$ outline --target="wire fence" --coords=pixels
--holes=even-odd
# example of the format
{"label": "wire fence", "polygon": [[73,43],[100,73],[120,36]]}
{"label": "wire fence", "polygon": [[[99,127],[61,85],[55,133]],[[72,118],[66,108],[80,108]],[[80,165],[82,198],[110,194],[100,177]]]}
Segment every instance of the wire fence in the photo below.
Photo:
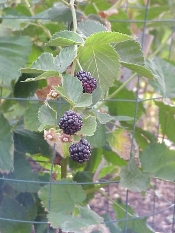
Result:
{"label": "wire fence", "polygon": [[[148,218],[147,223],[155,232],[164,233],[175,233],[175,184],[157,179],[151,179],[152,188],[146,191],[144,196],[140,193],[133,193],[128,190],[122,189],[119,185],[119,181],[111,181],[106,178],[98,181],[98,184],[105,184],[105,191],[111,199],[113,199],[119,196],[125,204],[125,217],[121,219],[116,219],[115,213],[112,208],[111,202],[103,196],[96,194],[94,199],[89,203],[90,207],[98,213],[103,214],[108,213],[111,217],[112,220],[103,222],[107,225],[110,223],[124,222],[123,233],[128,233],[127,228],[128,222],[132,220],[133,222],[133,226],[130,232],[135,232],[135,226],[134,224],[135,220]],[[175,29],[174,25],[175,19],[168,18],[159,20],[159,19],[148,20],[149,5],[150,1],[147,0],[145,7],[132,7],[126,4],[122,9],[128,10],[129,8],[140,9],[144,10],[144,20],[112,20],[113,23],[136,23],[143,24],[142,29],[141,44],[142,48],[146,42],[145,37],[146,30],[149,23],[161,23],[164,27],[168,23],[172,23],[172,32],[170,40],[171,40],[169,47],[169,53],[168,57],[170,57],[172,52],[172,46],[174,42],[173,35]],[[140,93],[141,89],[140,86],[141,78],[138,74],[136,82],[137,83],[136,90],[136,100],[126,99],[117,99],[105,100],[103,101],[126,102],[134,102],[135,104],[134,122],[132,130],[130,154],[131,156],[134,145],[134,139],[137,122],[138,104],[140,102],[146,103],[147,101],[158,100],[158,99],[162,100],[161,96],[150,98],[144,98]],[[28,183],[49,184],[50,186],[48,197],[48,211],[50,208],[50,201],[52,193],[53,177],[52,177],[54,165],[54,159],[56,155],[56,151],[54,147],[52,155],[52,162],[50,170],[50,181],[41,181],[25,180],[21,177],[18,179],[11,179],[4,176],[0,177],[0,181],[7,181],[11,183]],[[38,224],[48,224],[47,233],[51,233],[48,221],[30,221],[17,219],[5,218],[0,216],[0,220],[10,222],[14,222]],[[2,93],[3,86],[1,88],[1,95],[0,99],[9,101],[14,100],[21,102],[26,101],[33,101],[38,102],[43,100],[35,97],[29,98],[24,98],[4,97]],[[0,20],[7,19],[31,19],[31,17],[18,17],[0,16]],[[135,211],[138,215],[131,217],[128,213],[129,206],[132,206]],[[94,184],[94,182],[79,182],[80,185],[89,185]],[[32,17],[33,20],[39,19],[46,20],[51,20],[47,18]],[[60,98],[58,101],[58,114],[61,105]],[[159,135],[159,127],[157,124],[157,135]],[[54,180],[54,184],[60,185],[60,183]],[[67,185],[67,183],[62,182],[61,185]],[[69,184],[73,185],[76,183],[71,183]]]}

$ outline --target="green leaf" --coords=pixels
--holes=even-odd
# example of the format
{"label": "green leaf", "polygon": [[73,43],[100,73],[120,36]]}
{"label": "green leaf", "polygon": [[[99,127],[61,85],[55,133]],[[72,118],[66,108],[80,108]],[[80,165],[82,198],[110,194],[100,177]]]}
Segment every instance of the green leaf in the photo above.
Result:
{"label": "green leaf", "polygon": [[122,167],[120,174],[121,179],[120,182],[120,186],[128,189],[132,191],[133,192],[137,192],[144,191],[148,188],[149,184],[149,178],[147,174],[145,174],[137,167],[135,163],[134,158],[132,158],[125,167]]}
{"label": "green leaf", "polygon": [[144,60],[143,53],[142,53],[140,44],[136,41],[132,40],[126,40],[128,41],[121,42],[116,44],[114,47],[119,55],[121,62],[128,63],[136,64],[142,66],[144,65]]}
{"label": "green leaf", "polygon": [[15,130],[14,133],[14,140],[15,150],[25,154],[26,153],[35,154],[40,153],[44,155],[50,155],[50,151],[49,146],[45,140],[44,141],[43,133],[32,132],[27,130],[22,129],[20,130]]}
{"label": "green leaf", "polygon": [[32,224],[30,223],[27,224],[25,223],[20,222],[21,219],[21,221],[25,221],[30,220],[30,218],[27,213],[26,209],[16,200],[8,196],[5,196],[2,202],[0,210],[0,217],[5,219],[20,220],[19,221],[9,221],[1,220],[0,223],[0,228],[2,233],[12,233],[16,232],[21,233],[31,233],[32,228]]}
{"label": "green leaf", "polygon": [[[60,214],[60,215],[69,213],[73,211],[76,205],[80,204],[85,200],[86,196],[81,186],[77,184],[74,182],[66,180],[61,180],[60,182],[56,184],[52,183],[52,190],[50,198],[50,208],[49,212],[52,213],[56,214]],[[51,185],[46,185],[41,188],[39,192],[39,196],[42,201],[43,206],[48,210],[48,197],[50,186]]]}
{"label": "green leaf", "polygon": [[18,36],[14,36],[10,37],[0,37],[0,64],[4,64],[1,66],[0,73],[0,80],[5,84],[10,84],[12,80],[15,80],[19,78],[20,74],[19,69],[24,66],[27,60],[27,58],[31,50],[31,45],[30,38],[26,36],[16,37]]}
{"label": "green leaf", "polygon": [[91,72],[94,77],[98,80],[104,96],[108,90],[113,84],[113,82],[117,79],[119,70],[119,59],[118,55],[114,49],[114,48],[110,46],[110,43],[117,43],[130,39],[130,36],[123,34],[115,32],[99,32],[89,36],[86,40],[84,45],[79,47],[78,54],[82,68]]}
{"label": "green leaf", "polygon": [[41,122],[39,129],[37,130],[41,131],[45,128],[50,127],[56,127],[57,121],[57,112],[49,106],[45,104],[41,106],[38,113],[38,117],[40,124]]}
{"label": "green leaf", "polygon": [[63,214],[50,212],[48,215],[48,218],[54,228],[56,228],[60,227],[62,230],[67,232],[72,231],[75,233],[81,233],[85,232],[85,229],[92,225],[99,225],[102,220],[102,218],[93,211],[91,210],[87,207],[79,207],[80,217],[74,217],[70,215]]}
{"label": "green leaf", "polygon": [[25,192],[32,192],[30,193],[36,192],[39,190],[40,186],[38,177],[37,173],[32,172],[32,170],[29,162],[27,160],[26,162],[25,154],[20,153],[22,152],[16,152],[15,150],[14,157],[14,172],[9,174],[7,178],[8,178],[12,179],[12,181],[8,180],[6,182],[10,184],[14,189],[24,193]]}
{"label": "green leaf", "polygon": [[24,118],[24,122],[25,128],[26,129],[33,131],[38,131],[38,129],[40,125],[40,123],[38,119],[38,113],[40,106],[41,108],[41,103],[35,102],[31,102],[29,106],[27,108],[25,112]]}
{"label": "green leaf", "polygon": [[83,125],[80,131],[79,130],[79,134],[81,134],[85,136],[90,136],[94,135],[94,133],[96,130],[97,125],[96,118],[97,117],[91,116],[88,117],[83,119]]}
{"label": "green leaf", "polygon": [[116,153],[112,151],[104,150],[103,153],[104,157],[107,162],[112,164],[116,166],[124,166],[126,165],[126,161],[119,157]]}
{"label": "green leaf", "polygon": [[76,32],[70,31],[60,31],[62,32],[58,32],[53,35],[51,39],[46,45],[51,46],[61,46],[63,47],[72,45],[77,44],[83,44],[84,42],[84,41],[81,36],[79,36]]}
{"label": "green leaf", "polygon": [[94,112],[97,117],[97,118],[101,124],[105,124],[110,121],[115,119],[113,118],[115,117],[113,117],[106,113],[96,112]]}
{"label": "green leaf", "polygon": [[142,166],[143,171],[148,173],[153,177],[157,177],[161,179],[169,180],[170,181],[174,181],[175,173],[174,165],[175,163],[175,157],[174,152],[173,150],[169,150],[162,142],[162,144],[152,143],[143,151],[140,157],[140,159]]}
{"label": "green leaf", "polygon": [[174,119],[175,112],[175,108],[174,106],[170,106],[161,102],[155,102],[155,103],[159,108],[159,122],[161,126],[162,133],[168,137],[168,139],[175,143],[175,135],[174,131],[175,125],[175,117]]}
{"label": "green leaf", "polygon": [[102,159],[102,149],[100,148],[94,148],[92,151],[92,152],[91,156],[89,160],[86,164],[85,171],[90,171],[88,172],[94,173],[97,169]]}
{"label": "green leaf", "polygon": [[32,63],[31,67],[27,68],[25,68],[21,69],[21,72],[26,73],[41,73],[48,71],[57,71],[57,68],[54,63],[54,58],[52,54],[47,52],[42,53],[39,57],[38,57],[36,61]]}
{"label": "green leaf", "polygon": [[155,76],[155,81],[149,81],[151,85],[155,88],[155,92],[156,91],[162,95],[164,97],[168,97],[172,98],[175,97],[175,80],[172,74],[175,72],[175,66],[157,57],[153,58],[155,59],[148,60],[146,63],[146,66],[152,71]]}
{"label": "green leaf", "polygon": [[135,119],[133,117],[125,116],[114,116],[114,119],[117,121],[130,121]]}
{"label": "green leaf", "polygon": [[[111,100],[115,99],[114,100],[116,101],[110,101],[106,102],[107,107],[108,105],[110,115],[123,116],[128,116],[134,118],[135,114],[136,102],[135,103],[136,99],[135,93],[124,88],[124,89],[115,95]],[[137,116],[136,115],[137,121],[145,111],[142,101],[138,103]],[[119,86],[110,88],[109,94],[111,94],[118,89],[121,84],[119,81]],[[129,100],[135,100],[132,102]]]}
{"label": "green leaf", "polygon": [[78,30],[79,34],[81,34],[86,37],[88,37],[92,34],[103,31],[107,31],[106,27],[98,22],[97,22],[93,20],[85,20],[83,21],[82,21],[78,23],[78,27],[77,32]]}
{"label": "green leaf", "polygon": [[83,70],[87,70],[91,73],[93,77],[97,79],[101,89],[103,93],[104,96],[108,90],[113,84],[116,79],[117,81],[119,70],[119,59],[118,55],[114,49],[109,45],[104,43],[105,44],[99,45],[95,44],[94,46],[92,45],[86,45],[86,41],[84,46],[79,48],[79,59]]}
{"label": "green leaf", "polygon": [[10,18],[4,19],[3,20],[2,25],[7,28],[13,31],[19,31],[23,30],[29,25],[30,21],[29,19],[25,19],[25,17],[24,15],[22,19],[20,19],[16,16],[10,15],[7,16]]}
{"label": "green leaf", "polygon": [[88,137],[88,135],[86,138],[91,145],[92,148],[99,148],[103,146],[105,144],[106,140],[106,131],[105,126],[101,124],[98,121],[97,123],[97,127],[95,132],[93,136]]}
{"label": "green leaf", "polygon": [[86,107],[92,104],[92,95],[87,93],[83,93],[82,83],[76,78],[70,75],[65,75],[63,78],[63,82],[62,87],[54,87],[62,97],[66,100],[72,105],[78,107]]}
{"label": "green leaf", "polygon": [[14,149],[13,136],[10,125],[9,124],[5,117],[1,114],[0,115],[0,156],[0,172],[5,173],[3,172],[7,173],[11,171],[13,171],[13,153]]}
{"label": "green leaf", "polygon": [[[127,227],[128,233],[130,232],[137,233],[152,233],[155,231],[149,230],[151,229],[147,227],[147,219],[142,217],[143,218],[139,218],[135,216],[133,209],[129,206],[128,205],[126,210],[126,205],[122,203],[120,199],[117,199],[116,202],[118,204],[113,204],[113,207],[116,213],[116,218],[120,220],[118,224],[118,226],[122,229],[124,229],[126,221],[126,213],[127,211],[128,218],[135,218],[132,220],[127,220]],[[129,231],[130,230],[132,231]]]}
{"label": "green leaf", "polygon": [[131,64],[123,62],[121,62],[122,65],[131,70],[132,70],[137,73],[141,74],[141,75],[150,79],[154,79],[155,77],[151,71],[144,66],[137,65],[135,64]]}
{"label": "green leaf", "polygon": [[[24,81],[22,82],[26,82],[37,81],[41,80],[55,76],[58,76],[58,72],[56,71],[48,71],[44,72],[38,76],[34,78],[28,78]],[[22,72],[24,70],[24,72],[27,71],[25,72],[29,71],[30,74],[30,70],[31,70],[31,73],[33,73],[34,69],[32,69],[28,68],[30,69],[21,69]],[[29,85],[28,83],[27,85]],[[24,83],[23,84],[24,86]]]}
{"label": "green leaf", "polygon": [[105,219],[104,220],[105,224],[110,231],[110,233],[122,233],[121,229],[116,225],[118,224],[114,224],[116,223],[112,221],[112,220],[108,214],[105,214],[101,216]]}
{"label": "green leaf", "polygon": [[33,194],[32,193],[28,193],[27,192],[23,193],[20,193],[16,198],[17,201],[23,206],[24,206],[30,219],[31,220],[35,220],[35,219],[37,215],[37,208],[36,201]]}
{"label": "green leaf", "polygon": [[65,48],[64,48],[60,51],[59,55],[56,56],[54,60],[54,63],[57,68],[59,73],[63,73],[67,68],[73,61],[76,56],[76,47],[74,46],[70,46]]}

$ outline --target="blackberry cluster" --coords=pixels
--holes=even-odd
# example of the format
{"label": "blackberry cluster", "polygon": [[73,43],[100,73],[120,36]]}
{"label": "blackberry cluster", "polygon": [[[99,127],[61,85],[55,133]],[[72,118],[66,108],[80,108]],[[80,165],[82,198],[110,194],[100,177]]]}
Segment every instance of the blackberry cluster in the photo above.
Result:
{"label": "blackberry cluster", "polygon": [[69,148],[70,155],[73,161],[75,161],[79,163],[82,163],[88,161],[91,155],[91,149],[90,145],[87,140],[83,139],[81,139],[78,143],[72,144]]}
{"label": "blackberry cluster", "polygon": [[78,71],[76,75],[78,79],[82,82],[83,89],[83,93],[92,93],[97,87],[97,81],[96,79],[92,77],[90,72],[82,71]]}
{"label": "blackberry cluster", "polygon": [[82,123],[82,117],[78,114],[75,112],[71,110],[68,111],[66,111],[64,115],[61,118],[59,122],[59,126],[63,131],[63,133],[70,135],[72,135],[79,131],[81,129],[83,121]]}

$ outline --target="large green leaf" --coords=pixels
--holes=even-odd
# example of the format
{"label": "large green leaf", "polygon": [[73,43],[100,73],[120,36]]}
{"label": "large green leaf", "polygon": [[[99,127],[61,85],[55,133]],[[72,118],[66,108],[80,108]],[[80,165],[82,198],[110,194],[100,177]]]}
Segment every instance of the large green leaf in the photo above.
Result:
{"label": "large green leaf", "polygon": [[140,157],[141,165],[142,163],[142,168],[144,172],[150,173],[151,176],[156,177],[167,180],[172,181],[174,181],[175,173],[175,168],[174,170],[175,162],[175,155],[173,150],[169,150],[165,145],[165,144],[152,143],[143,151]]}
{"label": "large green leaf", "polygon": [[122,167],[120,174],[121,179],[120,182],[120,186],[128,189],[134,192],[144,191],[148,188],[149,182],[149,177],[145,172],[145,174],[137,167],[135,163],[134,158],[132,158],[125,167]]}
{"label": "large green leaf", "polygon": [[51,212],[48,214],[48,218],[54,228],[56,228],[60,227],[63,231],[68,232],[72,231],[75,233],[84,233],[87,228],[92,225],[99,225],[102,220],[102,218],[93,211],[87,207],[79,207],[80,216],[77,216],[79,217],[64,214]]}
{"label": "large green leaf", "polygon": [[162,95],[164,97],[171,97],[169,98],[175,97],[175,80],[173,75],[175,71],[175,66],[157,57],[153,58],[155,59],[148,60],[146,63],[146,66],[150,69],[155,76],[156,81],[150,81],[150,84],[155,88],[155,92],[156,91]]}
{"label": "large green leaf", "polygon": [[29,106],[27,108],[25,112],[24,119],[24,121],[25,129],[33,131],[38,131],[38,129],[40,125],[40,123],[38,119],[38,113],[40,106],[41,108],[41,103],[35,102],[31,102]]}
{"label": "large green leaf", "polygon": [[[8,176],[11,180],[6,181],[15,189],[21,192],[36,192],[39,190],[40,186],[38,177],[37,173],[32,172],[32,170],[29,162],[27,160],[26,162],[25,154],[20,153],[15,151],[14,158],[14,170],[13,174],[12,171]],[[32,144],[31,147],[33,146]]]}
{"label": "large green leaf", "polygon": [[[31,233],[32,228],[32,224],[30,223],[26,224],[25,222],[19,222],[22,221],[29,221],[30,219],[30,218],[24,206],[23,206],[16,200],[8,196],[5,196],[2,202],[0,210],[0,214],[1,218],[7,219],[11,219],[11,221],[0,220],[0,227],[1,233]],[[14,221],[17,220],[19,221]]]}
{"label": "large green leaf", "polygon": [[62,86],[54,87],[62,97],[66,100],[72,105],[78,107],[86,107],[91,105],[92,103],[92,95],[87,93],[83,93],[83,89],[81,81],[80,82],[77,78],[70,75],[67,75],[63,76],[63,82]]}
{"label": "large green leaf", "polygon": [[161,126],[162,133],[168,137],[168,139],[175,143],[175,135],[174,131],[175,125],[175,116],[174,118],[175,112],[175,108],[174,106],[170,106],[161,102],[155,102],[155,103],[159,108],[159,122]]}
{"label": "large green leaf", "polygon": [[11,81],[14,80],[18,79],[20,75],[19,69],[24,66],[27,60],[27,58],[31,50],[31,45],[30,38],[26,36],[23,36],[19,37],[15,36],[11,37],[7,37],[0,37],[0,62],[1,66],[0,73],[0,80],[5,84],[10,84]]}
{"label": "large green leaf", "polygon": [[50,155],[50,151],[49,146],[45,140],[44,141],[43,133],[32,132],[28,130],[21,129],[19,130],[15,130],[14,133],[14,143],[16,151],[18,151],[25,154],[26,153],[35,154],[40,153],[44,155]]}
{"label": "large green leaf", "polygon": [[[109,112],[111,115],[122,116],[128,116],[133,118],[135,117],[136,101],[136,97],[135,93],[124,88],[124,89],[115,95],[111,100],[115,100],[113,101],[107,101],[106,103],[109,108]],[[142,102],[139,102],[138,105],[137,114],[136,118],[139,119],[144,112],[145,111],[143,106]],[[118,81],[119,85],[119,86],[110,88],[109,94],[112,94],[121,84]]]}
{"label": "large green leaf", "polygon": [[84,45],[79,47],[78,54],[81,65],[83,69],[88,71],[92,73],[92,74],[98,81],[103,93],[104,96],[110,87],[112,86],[114,81],[117,80],[118,76],[119,68],[119,59],[118,55],[114,49],[114,48],[109,45],[112,43],[118,43],[125,40],[130,39],[130,37],[124,34],[119,33],[115,32],[100,32],[93,34],[87,38]]}
{"label": "large green leaf", "polygon": [[[40,190],[39,192],[39,196],[42,201],[43,206],[52,213],[59,214],[66,214],[72,212],[77,204],[80,204],[85,200],[86,196],[81,186],[77,184],[74,182],[66,180],[63,180],[56,184],[52,184],[51,195],[49,198],[48,194],[49,196],[50,185],[43,186]],[[49,199],[50,204],[48,207],[48,197]]]}
{"label": "large green leaf", "polygon": [[5,117],[1,114],[0,115],[0,172],[4,172],[7,173],[11,171],[13,171],[13,153],[14,149],[13,142],[13,136],[10,125],[9,124]]}
{"label": "large green leaf", "polygon": [[47,44],[49,46],[61,46],[63,47],[72,45],[77,44],[83,44],[84,42],[82,38],[83,37],[81,37],[76,33],[72,31],[60,31],[62,32],[58,32],[53,35],[51,39]]}

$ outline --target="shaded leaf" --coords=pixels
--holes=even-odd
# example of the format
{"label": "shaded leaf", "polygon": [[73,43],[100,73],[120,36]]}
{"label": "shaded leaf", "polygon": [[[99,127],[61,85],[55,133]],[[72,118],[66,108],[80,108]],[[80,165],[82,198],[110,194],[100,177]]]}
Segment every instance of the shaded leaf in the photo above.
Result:
{"label": "shaded leaf", "polygon": [[[86,197],[82,187],[74,182],[66,180],[63,180],[56,184],[52,184],[52,190],[50,200],[50,213],[56,214],[60,214],[60,217],[65,214],[69,213],[73,211],[76,205],[82,203],[85,199]],[[39,192],[39,196],[42,201],[43,206],[48,210],[48,197],[50,186],[51,185],[46,185],[41,188]]]}
{"label": "shaded leaf", "polygon": [[109,228],[110,232],[111,233],[122,233],[122,230],[117,226],[118,225],[113,222],[112,221],[112,220],[108,214],[104,214],[104,215],[101,216],[104,218],[105,225]]}
{"label": "shaded leaf", "polygon": [[15,151],[14,158],[14,172],[9,174],[8,177],[9,178],[13,180],[9,181],[11,180],[6,181],[16,190],[20,191],[21,192],[32,192],[30,193],[36,192],[39,190],[40,184],[38,183],[39,181],[37,173],[32,172],[32,170],[29,162],[27,160],[26,162],[25,154],[20,153]]}
{"label": "shaded leaf", "polygon": [[[27,220],[25,221],[30,220],[30,218],[25,208],[16,200],[8,196],[5,196],[2,202],[0,210],[0,214],[1,218],[9,219],[13,219],[10,221],[1,220],[0,223],[0,228],[2,233],[12,233],[16,232],[21,233],[31,233],[32,228],[32,224],[30,223],[27,224],[25,223],[20,222],[20,220],[22,221]],[[17,221],[18,222],[12,221],[14,220],[19,220],[19,222]]]}
{"label": "shaded leaf", "polygon": [[121,158],[113,151],[104,150],[103,153],[105,160],[109,163],[113,164],[115,166],[122,166],[126,165],[126,161]]}
{"label": "shaded leaf", "polygon": [[13,157],[14,147],[13,138],[13,134],[11,130],[11,128],[8,122],[5,117],[1,114],[0,115],[0,156],[0,172],[5,173],[3,172],[7,173],[11,171],[13,171]]}
{"label": "shaded leaf", "polygon": [[40,123],[38,119],[38,113],[40,106],[41,108],[41,103],[35,102],[31,102],[29,106],[27,108],[24,115],[24,121],[25,129],[27,129],[33,131],[38,131],[38,129],[40,125]]}
{"label": "shaded leaf", "polygon": [[24,66],[27,60],[27,58],[31,50],[31,45],[30,38],[26,36],[16,37],[18,36],[14,36],[10,37],[11,36],[7,37],[0,37],[0,64],[4,65],[1,65],[0,74],[0,80],[4,82],[3,83],[8,85],[13,80],[17,79],[20,75],[19,69]]}
{"label": "shaded leaf", "polygon": [[106,113],[96,112],[95,113],[97,117],[97,118],[101,124],[105,124],[110,121],[115,119],[113,118],[115,117],[113,117]]}
{"label": "shaded leaf", "polygon": [[146,63],[146,66],[150,69],[155,76],[155,81],[149,81],[151,85],[155,88],[155,92],[156,91],[162,95],[164,97],[171,97],[169,98],[175,97],[175,80],[172,74],[175,72],[175,66],[157,57],[153,58],[155,59],[148,60]]}
{"label": "shaded leaf", "polygon": [[56,228],[60,227],[62,230],[67,232],[72,231],[75,233],[82,233],[90,226],[99,224],[102,220],[102,218],[93,211],[86,207],[79,207],[80,217],[74,217],[70,215],[63,214],[50,212],[48,215],[48,218],[54,228]]}
{"label": "shaded leaf", "polygon": [[148,188],[149,184],[149,176],[145,173],[141,172],[141,170],[137,167],[135,163],[134,158],[132,158],[125,167],[122,167],[120,174],[121,179],[120,182],[120,186],[128,189],[132,191],[133,192],[144,191]]}
{"label": "shaded leaf", "polygon": [[175,135],[174,131],[175,127],[175,116],[174,118],[175,112],[175,108],[174,106],[170,106],[161,102],[155,102],[155,103],[159,108],[159,122],[161,126],[162,133],[168,137],[168,139],[175,143]]}
{"label": "shaded leaf", "polygon": [[169,150],[165,145],[165,144],[152,143],[143,151],[140,157],[140,159],[142,166],[143,171],[148,173],[152,176],[171,181],[174,181],[175,173],[174,166],[175,162],[175,155],[173,150]]}

